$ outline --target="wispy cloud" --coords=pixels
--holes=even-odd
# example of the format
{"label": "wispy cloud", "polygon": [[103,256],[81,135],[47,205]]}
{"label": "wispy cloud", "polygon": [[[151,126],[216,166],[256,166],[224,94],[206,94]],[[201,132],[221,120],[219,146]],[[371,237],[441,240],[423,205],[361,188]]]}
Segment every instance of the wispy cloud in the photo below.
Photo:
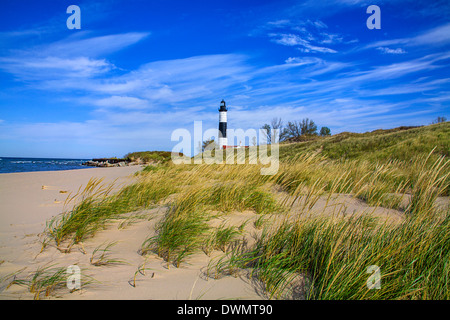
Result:
{"label": "wispy cloud", "polygon": [[319,34],[323,37],[318,41],[322,44],[334,44],[343,42],[343,36],[335,34],[332,34],[323,32]]}
{"label": "wispy cloud", "polygon": [[310,44],[306,44],[301,47],[298,49],[302,52],[308,53],[311,52],[330,53],[337,53],[337,51],[326,47],[315,46]]}
{"label": "wispy cloud", "polygon": [[73,78],[90,78],[105,73],[116,68],[113,64],[99,56],[104,56],[125,48],[140,41],[149,35],[149,33],[130,33],[84,38],[86,34],[82,33],[75,36],[69,37],[62,40],[25,49],[12,50],[0,58],[0,68],[12,74],[19,79],[31,81],[53,80],[61,82]]}
{"label": "wispy cloud", "polygon": [[319,20],[315,20],[317,21],[311,22],[318,28],[328,28],[328,26],[323,22]]}
{"label": "wispy cloud", "polygon": [[271,41],[282,45],[289,46],[298,46],[307,43],[307,41],[296,35],[292,34],[282,34],[270,33],[268,36],[272,38]]}
{"label": "wispy cloud", "polygon": [[[450,84],[450,78],[443,78],[445,79],[430,80],[426,81],[414,82],[409,82],[405,84],[401,83],[394,86],[390,86],[386,88],[375,89],[367,90],[366,89],[358,90],[359,95],[368,97],[383,96],[400,95],[422,93],[426,93],[432,91],[437,91],[437,94],[441,94],[441,89],[449,84]],[[408,102],[415,101],[417,100],[411,100]]]}
{"label": "wispy cloud", "polygon": [[403,49],[399,48],[396,49],[392,49],[387,47],[377,47],[376,49],[382,52],[382,53],[389,54],[404,54],[407,52]]}
{"label": "wispy cloud", "polygon": [[266,24],[271,27],[283,27],[292,26],[292,22],[288,19],[280,19],[282,20],[270,21]]}
{"label": "wispy cloud", "polygon": [[282,34],[270,33],[268,37],[271,37],[271,41],[282,45],[299,47],[299,50],[303,52],[309,52],[332,53],[336,53],[337,51],[326,47],[322,47],[313,45],[308,40],[304,39],[297,35],[293,34]]}
{"label": "wispy cloud", "polygon": [[408,47],[419,46],[436,46],[445,45],[450,43],[450,23],[448,23],[425,31],[415,36],[410,37],[387,40],[379,41],[366,45],[363,49],[394,46],[398,46],[400,45]]}
{"label": "wispy cloud", "polygon": [[96,106],[108,109],[110,108],[135,109],[145,109],[149,108],[150,104],[147,100],[135,97],[125,96],[118,96],[114,95],[109,97],[91,100],[91,104]]}
{"label": "wispy cloud", "polygon": [[124,105],[128,105],[128,108],[144,108],[157,105],[172,104],[200,99],[196,102],[209,99],[219,93],[224,92],[229,88],[244,88],[243,84],[249,79],[251,67],[245,64],[246,56],[237,54],[199,56],[182,59],[156,61],[142,65],[138,69],[116,75],[109,73],[108,77],[96,78],[88,78],[83,81],[67,77],[64,81],[51,80],[38,83],[40,89],[64,91],[73,90],[82,90],[90,95],[99,96],[98,101],[90,101],[93,105],[102,107]]}
{"label": "wispy cloud", "polygon": [[0,58],[0,68],[5,70],[12,74],[19,80],[37,81],[57,79],[80,78],[90,78],[100,74],[103,74],[115,68],[115,66],[104,59],[93,59],[85,57],[63,58],[51,56],[39,58],[40,57],[28,57],[26,58],[18,56],[20,57],[14,57]]}
{"label": "wispy cloud", "polygon": [[441,54],[432,54],[416,59],[409,60],[397,63],[393,63],[388,65],[384,65],[375,67],[371,70],[362,72],[356,72],[353,79],[359,81],[371,81],[393,79],[397,79],[415,72],[425,71],[429,71],[437,68],[441,68],[447,66],[444,64],[438,65],[439,61],[444,61],[450,58],[450,53],[443,53]]}
{"label": "wispy cloud", "polygon": [[118,34],[100,36],[88,37],[89,33],[80,32],[81,33],[47,45],[38,46],[30,50],[34,53],[44,56],[70,57],[76,56],[97,57],[107,55],[130,46],[142,40],[151,34],[148,32],[133,32]]}
{"label": "wispy cloud", "polygon": [[262,27],[272,42],[282,45],[296,47],[302,52],[309,53],[337,53],[337,50],[329,47],[330,46],[343,43],[347,43],[351,40],[345,41],[344,35],[328,31],[328,25],[320,20],[296,20],[282,19],[269,22]]}

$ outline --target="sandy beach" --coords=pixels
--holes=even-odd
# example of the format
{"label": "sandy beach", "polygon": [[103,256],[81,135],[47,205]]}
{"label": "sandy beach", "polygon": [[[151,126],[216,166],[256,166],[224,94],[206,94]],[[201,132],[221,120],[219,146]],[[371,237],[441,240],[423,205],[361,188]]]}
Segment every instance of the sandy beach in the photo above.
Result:
{"label": "sandy beach", "polygon": [[[50,299],[260,299],[264,298],[255,285],[244,279],[231,277],[226,277],[216,280],[204,276],[204,270],[210,258],[202,253],[191,257],[188,263],[179,268],[170,267],[160,258],[155,255],[146,260],[146,271],[136,274],[135,283],[132,281],[139,266],[143,264],[145,259],[138,252],[142,243],[154,228],[155,220],[144,220],[120,229],[114,224],[83,243],[83,250],[77,247],[69,253],[63,253],[52,247],[48,247],[41,253],[42,244],[39,235],[44,231],[47,220],[63,211],[64,201],[70,192],[74,193],[82,186],[86,185],[90,178],[103,178],[106,183],[116,181],[117,186],[130,183],[136,178],[132,174],[141,169],[139,165],[128,167],[100,168],[60,171],[17,173],[0,174],[0,280],[0,299],[33,299],[34,295],[24,287],[17,285],[7,286],[13,279],[7,276],[20,271],[17,275],[24,277],[42,267],[48,266],[57,267],[66,267],[76,264],[82,269],[81,290],[71,293],[69,289],[60,289]],[[90,263],[90,258],[96,247],[113,241],[117,242],[111,249],[110,256],[123,262],[106,266],[95,266]],[[161,208],[156,208],[154,214],[161,214]]]}

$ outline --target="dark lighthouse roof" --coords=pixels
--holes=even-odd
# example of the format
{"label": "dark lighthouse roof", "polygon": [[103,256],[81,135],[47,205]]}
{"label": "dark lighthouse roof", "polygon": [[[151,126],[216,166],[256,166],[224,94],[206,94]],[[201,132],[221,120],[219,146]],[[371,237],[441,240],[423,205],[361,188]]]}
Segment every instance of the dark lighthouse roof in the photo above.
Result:
{"label": "dark lighthouse roof", "polygon": [[225,111],[225,112],[227,111],[226,104],[224,100],[222,100],[220,104],[220,110],[219,108],[220,113],[221,111]]}

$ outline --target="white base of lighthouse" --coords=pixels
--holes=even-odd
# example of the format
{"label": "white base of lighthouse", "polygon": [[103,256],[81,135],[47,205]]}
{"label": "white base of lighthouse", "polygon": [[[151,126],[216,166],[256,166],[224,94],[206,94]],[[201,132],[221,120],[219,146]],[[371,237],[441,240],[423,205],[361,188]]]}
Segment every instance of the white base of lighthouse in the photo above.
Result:
{"label": "white base of lighthouse", "polygon": [[219,138],[219,145],[220,149],[222,149],[227,146],[227,138],[221,138],[223,137]]}

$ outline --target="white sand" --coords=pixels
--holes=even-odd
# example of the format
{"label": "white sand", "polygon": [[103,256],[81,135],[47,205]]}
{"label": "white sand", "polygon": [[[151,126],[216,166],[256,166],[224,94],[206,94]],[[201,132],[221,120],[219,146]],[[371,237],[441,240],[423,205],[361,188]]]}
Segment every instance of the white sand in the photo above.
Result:
{"label": "white sand", "polygon": [[[117,224],[109,226],[106,230],[100,232],[83,244],[86,254],[82,253],[78,247],[72,249],[70,253],[62,253],[53,247],[48,247],[40,254],[41,244],[38,236],[44,229],[47,220],[63,211],[63,203],[68,194],[59,191],[76,192],[80,186],[85,186],[91,177],[104,178],[104,182],[111,182],[118,178],[117,183],[129,183],[133,181],[133,173],[141,169],[138,165],[129,167],[95,168],[60,171],[0,174],[0,281],[0,299],[33,299],[34,295],[28,292],[26,288],[16,285],[5,288],[11,282],[11,278],[5,279],[7,275],[22,269],[17,278],[23,278],[43,266],[67,267],[76,264],[81,267],[82,273],[91,277],[96,281],[86,284],[88,277],[81,278],[82,289],[71,294],[67,288],[59,289],[51,299],[262,299],[265,295],[259,291],[260,286],[246,279],[229,276],[216,280],[206,277],[204,271],[211,258],[202,253],[193,255],[179,268],[172,267],[168,270],[166,262],[154,255],[150,255],[147,262],[145,275],[138,273],[135,288],[129,284],[139,266],[144,262],[145,258],[137,252],[144,240],[153,232],[156,219],[141,221],[124,229],[118,229]],[[93,251],[98,246],[113,241],[119,242],[110,249],[111,258],[122,260],[127,263],[107,266],[92,266],[89,261]],[[248,219],[250,215],[236,214],[238,219]],[[156,216],[162,214],[161,209],[153,209]]]}

